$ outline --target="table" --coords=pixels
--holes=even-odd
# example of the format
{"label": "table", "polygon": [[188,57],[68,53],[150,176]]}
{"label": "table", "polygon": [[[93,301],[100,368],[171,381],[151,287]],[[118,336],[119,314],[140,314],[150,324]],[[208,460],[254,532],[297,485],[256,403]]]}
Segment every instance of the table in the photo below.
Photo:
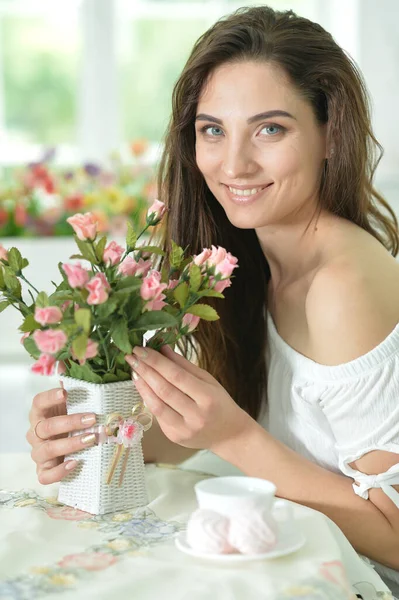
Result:
{"label": "table", "polygon": [[292,555],[275,559],[228,565],[197,559],[181,553],[173,544],[176,533],[183,530],[191,512],[197,507],[193,487],[196,482],[213,475],[188,468],[189,460],[177,467],[159,464],[145,466],[150,502],[146,508],[100,516],[95,516],[58,504],[57,499],[58,484],[43,486],[37,482],[34,465],[28,453],[4,454],[0,454],[0,600],[56,599],[61,597],[66,600],[113,598],[143,600],[153,600],[157,598],[179,600],[243,600],[354,600],[359,592],[367,600],[392,600],[392,595],[375,571],[358,556],[335,524],[321,513],[294,503],[294,515],[307,540],[303,548]]}

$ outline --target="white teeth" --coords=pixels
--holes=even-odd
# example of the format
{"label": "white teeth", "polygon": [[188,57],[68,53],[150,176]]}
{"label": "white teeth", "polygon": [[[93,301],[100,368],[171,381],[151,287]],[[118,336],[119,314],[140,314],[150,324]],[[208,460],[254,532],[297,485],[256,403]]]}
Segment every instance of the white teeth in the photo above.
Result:
{"label": "white teeth", "polygon": [[243,190],[234,188],[229,186],[229,189],[232,194],[239,196],[250,196],[255,194],[264,188],[261,187],[259,188],[247,189]]}

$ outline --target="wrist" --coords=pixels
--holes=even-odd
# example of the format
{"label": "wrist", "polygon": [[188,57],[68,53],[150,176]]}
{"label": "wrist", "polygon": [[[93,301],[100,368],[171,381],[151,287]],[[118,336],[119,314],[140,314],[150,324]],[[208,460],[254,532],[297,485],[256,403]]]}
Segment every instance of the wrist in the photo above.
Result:
{"label": "wrist", "polygon": [[250,447],[253,441],[258,437],[260,432],[265,433],[262,427],[247,413],[241,408],[237,418],[237,428],[227,437],[217,440],[210,450],[222,459],[232,463],[240,469],[245,455],[250,451]]}

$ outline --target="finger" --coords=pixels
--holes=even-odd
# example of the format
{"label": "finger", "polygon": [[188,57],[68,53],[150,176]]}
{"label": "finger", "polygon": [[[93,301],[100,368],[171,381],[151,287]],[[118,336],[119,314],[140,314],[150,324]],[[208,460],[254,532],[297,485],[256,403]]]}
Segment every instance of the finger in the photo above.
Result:
{"label": "finger", "polygon": [[175,352],[170,346],[166,345],[161,347],[160,352],[165,356],[183,368],[196,377],[204,381],[209,382],[213,380],[212,376],[208,372],[194,364],[188,360],[180,354]]}
{"label": "finger", "polygon": [[137,386],[139,379],[143,380],[157,397],[178,413],[185,419],[194,419],[198,411],[198,407],[193,399],[184,393],[160,375],[158,371],[140,361],[136,363],[133,358],[132,363],[136,364],[133,377]]}
{"label": "finger", "polygon": [[[160,353],[152,349],[137,347],[133,349],[133,354],[125,356],[125,359],[135,371],[139,372],[143,365],[150,367],[161,375],[164,379],[189,397],[197,400],[201,400],[204,394],[204,381],[193,375],[184,368],[172,361],[168,358]],[[165,397],[160,397],[166,401]],[[159,390],[155,390],[157,394]]]}
{"label": "finger", "polygon": [[175,428],[182,428],[184,425],[184,420],[181,414],[180,414],[170,406],[161,400],[149,385],[140,377],[135,380],[135,385],[145,405],[158,420],[168,426]]}
{"label": "finger", "polygon": [[39,393],[34,397],[31,410],[29,416],[30,423],[34,426],[40,419],[46,416],[46,412],[48,409],[58,405],[66,405],[66,400],[67,394],[63,388],[55,388]]}
{"label": "finger", "polygon": [[37,474],[39,483],[43,485],[46,485],[61,481],[67,474],[72,472],[76,468],[79,463],[75,460],[68,460],[52,468],[46,469],[48,468],[39,469]]}
{"label": "finger", "polygon": [[33,461],[40,465],[50,460],[80,451],[88,447],[93,446],[96,442],[96,434],[82,434],[84,435],[75,436],[54,440],[50,440],[43,442],[39,445],[35,445],[32,450],[31,455]]}
{"label": "finger", "polygon": [[50,417],[39,422],[36,427],[36,431],[37,435],[44,440],[57,436],[81,430],[93,426],[96,421],[96,415],[93,413],[77,413],[77,414],[61,416]]}

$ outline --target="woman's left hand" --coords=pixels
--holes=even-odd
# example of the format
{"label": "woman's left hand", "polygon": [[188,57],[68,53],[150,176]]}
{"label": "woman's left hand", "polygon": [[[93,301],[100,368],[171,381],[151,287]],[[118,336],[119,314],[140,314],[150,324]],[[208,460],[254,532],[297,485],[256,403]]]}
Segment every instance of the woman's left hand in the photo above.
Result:
{"label": "woman's left hand", "polygon": [[169,346],[163,346],[160,352],[148,348],[134,347],[132,355],[128,355],[124,358],[132,368],[136,387],[146,406],[157,419],[160,427],[167,438],[173,442],[188,448],[210,450],[218,454],[218,447],[234,441],[256,422],[242,409],[238,406],[222,386],[207,372],[173,351]]}

